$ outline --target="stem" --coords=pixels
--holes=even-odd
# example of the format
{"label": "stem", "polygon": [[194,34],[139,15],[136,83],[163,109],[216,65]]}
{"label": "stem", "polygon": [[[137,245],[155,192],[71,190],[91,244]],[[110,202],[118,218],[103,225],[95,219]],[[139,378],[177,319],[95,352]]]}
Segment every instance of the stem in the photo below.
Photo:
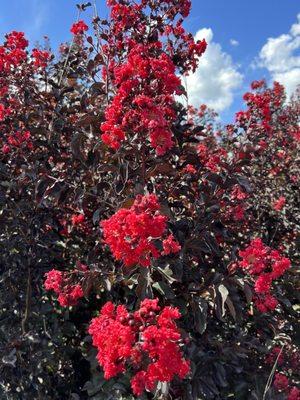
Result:
{"label": "stem", "polygon": [[[72,39],[68,52],[64,65],[62,71],[60,78],[58,82],[58,86],[60,86],[64,75],[71,52],[72,48],[74,44],[74,34],[72,38]],[[79,19],[81,11],[79,9],[77,16],[77,21],[78,23]]]}
{"label": "stem", "polygon": [[267,393],[269,389],[270,389],[274,374],[276,370],[279,358],[282,352],[285,345],[286,344],[283,344],[279,353],[272,368],[271,372],[268,378],[264,391],[263,395],[262,400],[265,400],[266,398]]}
{"label": "stem", "polygon": [[22,331],[23,334],[27,333],[26,332],[26,327],[28,320],[30,311],[31,299],[31,294],[32,290],[31,285],[31,270],[29,266],[28,269],[27,285],[26,294],[26,299],[24,316],[21,323]]}
{"label": "stem", "polygon": [[142,147],[142,164],[141,169],[142,167],[141,173],[141,177],[143,186],[143,190],[144,189],[146,182],[146,161],[145,146],[143,142]]}

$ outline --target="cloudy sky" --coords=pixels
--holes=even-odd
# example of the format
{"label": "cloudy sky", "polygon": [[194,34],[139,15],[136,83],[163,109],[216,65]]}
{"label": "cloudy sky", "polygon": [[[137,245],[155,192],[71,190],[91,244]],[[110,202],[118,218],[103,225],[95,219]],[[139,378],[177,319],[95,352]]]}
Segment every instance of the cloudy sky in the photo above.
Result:
{"label": "cloudy sky", "polygon": [[[189,77],[186,82],[188,89],[190,103],[197,105],[205,103],[216,109],[220,114],[223,120],[230,121],[235,112],[242,107],[241,98],[252,80],[265,78],[270,82],[275,79],[285,84],[290,95],[300,81],[300,3],[295,0],[254,0],[250,1],[232,0],[192,0],[192,12],[185,24],[187,29],[200,39],[205,38],[208,42],[208,48],[200,63],[199,67],[195,74]],[[0,36],[11,30],[23,30],[33,44],[47,34],[50,38],[53,49],[62,41],[68,40],[70,36],[69,29],[77,14],[75,5],[81,0],[12,0],[1,3],[0,16]],[[96,0],[98,11],[101,16],[106,17],[108,12],[104,0]],[[85,19],[87,20],[92,11],[87,11]]]}

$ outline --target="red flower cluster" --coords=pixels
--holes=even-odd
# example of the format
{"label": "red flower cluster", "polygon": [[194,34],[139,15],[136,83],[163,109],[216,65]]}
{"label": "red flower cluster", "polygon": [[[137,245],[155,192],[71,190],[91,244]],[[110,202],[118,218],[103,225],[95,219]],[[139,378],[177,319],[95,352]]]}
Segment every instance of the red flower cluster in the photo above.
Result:
{"label": "red flower cluster", "polygon": [[282,196],[272,204],[274,210],[277,211],[281,211],[284,206],[286,202],[286,200],[284,196]]}
{"label": "red flower cluster", "polygon": [[11,146],[16,148],[20,148],[21,146],[25,145],[27,149],[32,150],[33,148],[33,144],[31,140],[31,135],[29,131],[25,131],[23,132],[19,131],[9,135],[7,137],[7,143],[9,144],[4,144],[2,148],[2,152],[5,154],[9,153],[11,150]]}
{"label": "red flower cluster", "polygon": [[81,225],[85,220],[85,218],[84,214],[73,214],[71,218],[71,222],[73,226],[77,225]]}
{"label": "red flower cluster", "polygon": [[276,389],[276,390],[280,391],[284,391],[288,388],[289,384],[289,380],[286,375],[285,375],[281,373],[276,373],[275,376],[273,384]]}
{"label": "red flower cluster", "polygon": [[83,20],[79,20],[79,21],[73,24],[70,30],[74,35],[80,35],[84,34],[84,32],[88,30],[88,27]]}
{"label": "red flower cluster", "polygon": [[273,130],[272,125],[272,119],[275,112],[282,104],[285,99],[283,86],[276,82],[275,81],[273,89],[266,89],[266,83],[263,79],[262,81],[253,81],[251,88],[257,92],[253,93],[248,92],[243,96],[248,106],[248,110],[238,112],[236,115],[236,122],[243,127],[248,126],[257,136],[258,132],[271,134]]}
{"label": "red flower cluster", "polygon": [[4,120],[9,114],[10,116],[11,110],[9,108],[5,108],[5,106],[4,105],[0,103],[0,122]]}
{"label": "red flower cluster", "polygon": [[111,18],[113,22],[113,31],[116,36],[122,32],[123,32],[131,27],[141,19],[141,12],[142,8],[141,5],[135,4],[126,4],[123,0],[122,2],[116,1],[108,1],[107,3],[111,8]]}
{"label": "red flower cluster", "polygon": [[25,38],[23,32],[18,32],[14,31],[6,35],[6,41],[4,46],[0,46],[0,72],[4,71],[9,72],[11,68],[20,65],[20,63],[26,59],[27,55],[24,49],[28,46],[28,42]]}
{"label": "red flower cluster", "polygon": [[33,49],[32,52],[33,63],[36,68],[44,68],[47,66],[50,59],[50,54],[48,51],[44,51],[37,49]]}
{"label": "red flower cluster", "polygon": [[46,278],[44,285],[46,290],[53,290],[58,296],[58,300],[61,306],[67,307],[68,306],[73,306],[77,304],[78,300],[84,296],[82,288],[79,284],[70,284],[68,279],[64,273],[60,271],[54,269],[45,274]]}
{"label": "red flower cluster", "polygon": [[24,143],[26,143],[27,147],[31,149],[32,147],[32,142],[30,141],[31,135],[29,131],[25,131],[23,132],[19,131],[17,132],[16,132],[12,135],[9,136],[7,140],[9,144],[15,147],[19,147]]}
{"label": "red flower cluster", "polygon": [[183,172],[185,173],[193,175],[197,173],[197,171],[196,169],[193,165],[189,164],[188,164],[184,167]]}
{"label": "red flower cluster", "polygon": [[162,242],[163,244],[163,250],[162,255],[168,255],[170,254],[177,253],[181,250],[181,246],[179,244],[172,235],[170,235]]}
{"label": "red flower cluster", "polygon": [[284,352],[282,351],[280,347],[276,346],[271,351],[266,357],[265,360],[266,364],[271,365],[271,366],[277,361],[278,366],[282,366],[283,365],[285,361]]}
{"label": "red flower cluster", "polygon": [[226,150],[221,147],[216,148],[212,152],[206,145],[202,143],[200,143],[197,147],[197,152],[201,162],[205,168],[206,168],[210,171],[215,172],[219,172],[222,167],[222,163],[226,160],[227,156],[227,154]]}
{"label": "red flower cluster", "polygon": [[288,395],[287,400],[300,400],[300,391],[297,387],[293,387],[290,391]]}
{"label": "red flower cluster", "polygon": [[98,350],[97,358],[104,371],[105,378],[109,379],[120,373],[126,372],[127,368],[133,369],[134,375],[131,380],[131,386],[134,394],[138,396],[142,394],[145,389],[150,391],[154,390],[158,382],[171,382],[177,376],[182,379],[189,373],[189,362],[184,358],[180,349],[181,335],[175,322],[181,315],[177,308],[165,307],[161,310],[158,304],[158,299],[153,300],[145,299],[141,304],[140,309],[130,314],[124,305],[115,306],[110,302],[105,304],[98,317],[93,319],[89,328],[89,332],[93,339],[93,344]]}
{"label": "red flower cluster", "polygon": [[151,258],[159,258],[160,256],[178,252],[180,250],[180,246],[171,235],[163,241],[163,253],[155,245],[155,240],[159,239],[162,240],[166,232],[166,227],[167,217],[159,214],[160,206],[157,197],[153,194],[145,196],[137,196],[132,206],[128,209],[123,208],[107,220],[100,222],[103,230],[104,241],[110,248],[115,258],[124,262],[125,266],[131,266],[137,264],[146,267],[150,266]]}
{"label": "red flower cluster", "polygon": [[297,388],[292,386],[293,384],[293,379],[292,375],[299,369],[300,358],[300,354],[298,348],[294,345],[288,342],[283,349],[276,345],[265,358],[265,363],[272,368],[277,361],[277,368],[280,367],[280,372],[275,373],[275,378],[273,384],[274,388],[278,391],[288,393],[287,400],[300,400],[300,390]]}
{"label": "red flower cluster", "polygon": [[[162,1],[154,0],[143,0],[138,4],[125,0],[120,1],[116,0],[107,2],[111,9],[111,31],[116,39],[108,42],[103,48],[104,53],[110,61],[108,67],[102,70],[103,78],[115,86],[116,94],[105,113],[106,121],[101,125],[102,141],[115,150],[119,149],[122,142],[130,135],[139,140],[138,144],[145,143],[147,137],[158,156],[164,155],[173,145],[171,126],[176,119],[174,94],[182,94],[181,81],[175,72],[178,67],[183,73],[196,68],[199,56],[205,51],[206,45],[205,40],[195,43],[192,35],[186,33],[182,26],[183,18],[177,19],[180,15],[184,17],[188,15],[191,4],[190,0],[168,0]],[[148,16],[148,9],[156,9],[164,18],[157,19],[151,12]],[[153,20],[153,29],[147,31],[149,24],[149,18]],[[167,41],[159,40],[160,35],[167,36]]]}
{"label": "red flower cluster", "polygon": [[114,68],[114,74],[115,78],[114,82],[118,89],[117,93],[112,102],[105,112],[106,122],[101,125],[102,135],[102,140],[109,146],[116,150],[119,148],[121,143],[131,131],[138,134],[142,141],[146,140],[145,133],[147,134],[151,145],[155,150],[157,155],[161,156],[173,146],[171,125],[175,118],[173,93],[180,94],[180,80],[175,74],[175,67],[170,58],[165,54],[161,52],[161,43],[158,42],[149,46],[135,45],[129,53],[127,62]]}
{"label": "red flower cluster", "polygon": [[20,49],[24,50],[28,45],[29,44],[27,40],[25,39],[24,34],[23,32],[12,31],[12,32],[7,35],[6,38],[6,44],[7,48],[14,49]]}
{"label": "red flower cluster", "polygon": [[175,26],[171,24],[167,25],[164,32],[167,36],[174,35],[174,41],[179,44],[176,49],[174,46],[169,40],[167,49],[173,56],[174,62],[179,69],[183,73],[187,73],[191,71],[195,72],[198,64],[198,60],[205,51],[207,47],[207,43],[205,39],[199,40],[196,43],[192,34],[186,32],[182,25],[183,20],[179,19]]}
{"label": "red flower cluster", "polygon": [[287,400],[300,400],[300,390],[296,387],[295,386],[290,389],[289,392],[288,391],[291,385],[290,381],[286,375],[282,373],[275,373],[275,377],[273,383],[274,388],[279,392],[288,392],[288,397],[287,395]]}
{"label": "red flower cluster", "polygon": [[239,205],[229,207],[227,213],[224,215],[228,218],[226,219],[232,219],[237,222],[239,221],[243,221],[245,218],[245,209],[243,205],[244,204],[237,204]]}
{"label": "red flower cluster", "polygon": [[231,200],[244,200],[248,198],[248,194],[244,192],[240,186],[239,185],[235,185],[232,190],[230,196]]}
{"label": "red flower cluster", "polygon": [[256,305],[260,312],[265,312],[275,309],[278,303],[277,299],[270,294],[273,280],[277,279],[284,274],[286,270],[290,267],[290,260],[287,258],[282,256],[278,251],[265,246],[261,239],[259,238],[253,240],[245,250],[239,252],[239,256],[243,259],[239,262],[239,266],[248,272],[255,280],[255,284],[254,289],[257,295],[256,300]]}

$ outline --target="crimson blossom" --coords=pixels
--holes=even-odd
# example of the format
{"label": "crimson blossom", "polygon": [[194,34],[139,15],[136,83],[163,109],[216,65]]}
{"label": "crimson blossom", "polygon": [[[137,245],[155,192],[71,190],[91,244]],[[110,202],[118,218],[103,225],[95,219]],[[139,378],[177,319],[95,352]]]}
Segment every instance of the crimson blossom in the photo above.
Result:
{"label": "crimson blossom", "polygon": [[[110,218],[101,222],[103,233],[104,241],[110,248],[113,254],[116,259],[124,262],[125,266],[132,266],[138,264],[144,267],[149,267],[151,262],[151,258],[155,259],[167,254],[176,253],[180,250],[180,245],[174,238],[172,234],[167,235],[167,217],[160,213],[160,205],[157,197],[153,194],[145,196],[137,196],[132,206],[128,209],[123,208],[119,210]],[[156,240],[162,240],[163,251],[159,250],[156,244]]]}
{"label": "crimson blossom", "polygon": [[240,267],[249,273],[249,274],[255,281],[254,289],[256,294],[255,303],[258,309],[262,312],[266,312],[269,310],[274,310],[278,303],[277,299],[271,293],[271,287],[273,280],[277,279],[283,275],[286,270],[290,268],[291,263],[289,259],[281,255],[279,251],[272,249],[264,244],[260,238],[258,238],[251,241],[249,245],[245,249],[240,251],[239,255],[242,259],[239,263]]}
{"label": "crimson blossom", "polygon": [[[103,142],[114,150],[119,150],[121,145],[128,137],[136,139],[139,145],[144,146],[148,140],[158,156],[162,156],[174,146],[172,127],[176,120],[175,103],[174,95],[184,94],[180,79],[175,72],[179,70],[186,73],[196,68],[198,59],[204,52],[206,48],[206,40],[195,42],[192,35],[186,33],[182,25],[183,20],[189,13],[191,5],[190,0],[185,0],[174,2],[166,1],[156,2],[155,6],[151,0],[142,0],[139,5],[126,0],[121,2],[117,1],[109,1],[108,5],[111,9],[111,24],[110,28],[115,35],[103,48],[103,52],[108,60],[108,66],[102,70],[103,79],[113,84],[115,95],[105,112],[105,122],[101,124],[102,138]],[[148,17],[147,8],[159,10],[165,18],[160,18],[153,13]],[[150,32],[147,33],[149,18],[152,22]]]}
{"label": "crimson blossom", "polygon": [[74,35],[81,35],[88,30],[88,26],[86,24],[83,20],[79,20],[79,21],[73,24],[70,30]]}
{"label": "crimson blossom", "polygon": [[127,369],[133,369],[134,374],[131,380],[131,386],[134,394],[138,396],[142,394],[144,390],[153,391],[158,382],[171,382],[176,375],[182,379],[186,377],[190,369],[189,362],[184,358],[180,348],[181,334],[175,322],[181,315],[177,308],[171,307],[161,308],[158,304],[158,299],[145,299],[138,310],[132,313],[128,312],[124,305],[115,306],[112,302],[106,303],[102,308],[99,316],[93,319],[89,328],[89,332],[93,339],[93,345],[97,347],[98,351],[97,359],[104,370],[104,378],[109,379],[121,373],[125,373]]}
{"label": "crimson blossom", "polygon": [[84,293],[82,288],[80,284],[71,282],[69,278],[68,278],[66,274],[58,270],[52,269],[46,275],[46,279],[44,285],[46,290],[53,290],[58,296],[58,301],[61,306],[66,307],[73,306],[77,304],[79,299],[83,297]]}

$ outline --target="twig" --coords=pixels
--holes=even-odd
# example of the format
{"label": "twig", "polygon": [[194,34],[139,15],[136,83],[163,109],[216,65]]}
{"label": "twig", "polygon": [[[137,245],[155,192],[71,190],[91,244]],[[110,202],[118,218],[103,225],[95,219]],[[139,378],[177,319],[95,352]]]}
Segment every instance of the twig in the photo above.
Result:
{"label": "twig", "polygon": [[25,311],[24,316],[21,323],[22,329],[22,333],[25,334],[26,332],[26,325],[28,321],[30,309],[30,302],[32,289],[31,288],[31,270],[29,266],[28,269],[27,287],[26,294],[26,300]]}
{"label": "twig", "polygon": [[279,358],[282,352],[285,345],[284,343],[281,348],[279,353],[278,354],[272,369],[267,381],[264,391],[263,395],[262,400],[265,400],[266,398],[267,393],[269,389],[270,389],[274,374],[276,370]]}
{"label": "twig", "polygon": [[[73,35],[71,43],[69,47],[68,53],[62,70],[60,78],[58,82],[58,86],[60,86],[64,75],[71,52],[72,48],[74,44],[74,38],[75,36]],[[81,10],[78,10],[77,17],[77,21],[78,23],[81,11]]]}

